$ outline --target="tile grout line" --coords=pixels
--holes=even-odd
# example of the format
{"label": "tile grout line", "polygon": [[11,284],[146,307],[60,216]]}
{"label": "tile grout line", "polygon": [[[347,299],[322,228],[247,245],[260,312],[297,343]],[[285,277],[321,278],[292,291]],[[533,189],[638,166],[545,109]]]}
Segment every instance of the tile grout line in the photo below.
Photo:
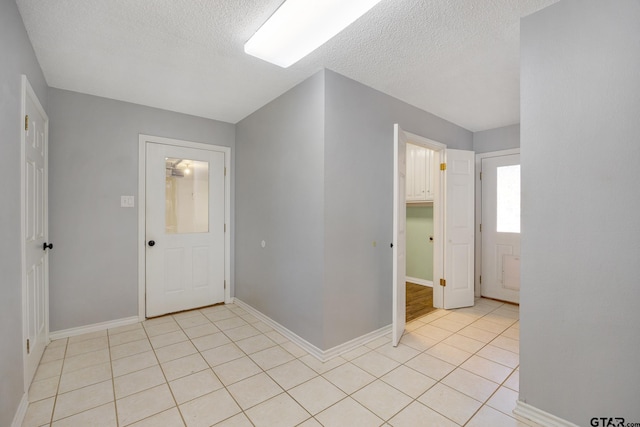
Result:
{"label": "tile grout line", "polygon": [[[171,387],[168,379],[156,352],[156,348],[152,345],[151,339],[146,328],[142,321],[142,328],[146,336],[154,356],[158,364],[158,366],[165,380],[166,385],[170,392],[176,408],[184,425],[187,425],[186,421],[178,403],[174,393]],[[166,411],[166,409],[158,413],[149,415],[149,416],[136,421],[136,423],[141,421],[152,417]],[[170,316],[175,323],[175,318],[171,314]],[[176,323],[180,327],[177,321]]]}
{"label": "tile grout line", "polygon": [[117,404],[116,394],[115,389],[115,378],[113,370],[113,361],[111,355],[111,336],[107,328],[107,342],[109,358],[109,362],[111,375],[111,379],[113,398],[113,404],[115,415],[116,426],[120,426],[119,415]]}
{"label": "tile grout line", "polygon": [[60,388],[62,381],[62,376],[66,359],[66,355],[68,348],[69,342],[69,338],[66,338],[65,348],[64,353],[62,360],[62,365],[60,369],[59,379],[58,380],[58,384],[56,388],[56,393],[54,397],[54,401],[53,403],[49,425],[51,426],[53,424],[54,420],[53,420],[57,403]]}

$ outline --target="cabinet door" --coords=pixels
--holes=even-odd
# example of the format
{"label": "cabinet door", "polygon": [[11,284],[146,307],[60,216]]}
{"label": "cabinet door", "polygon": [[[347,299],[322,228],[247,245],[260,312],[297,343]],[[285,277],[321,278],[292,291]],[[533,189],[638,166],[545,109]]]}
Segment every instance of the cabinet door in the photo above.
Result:
{"label": "cabinet door", "polygon": [[407,144],[406,183],[406,198],[407,202],[424,202],[433,200],[433,169],[432,165],[433,161],[433,150],[427,149],[421,146],[411,144]]}
{"label": "cabinet door", "polygon": [[407,144],[406,147],[406,201],[414,201],[418,200],[419,195],[416,194],[415,175],[416,153],[417,146],[411,144]]}
{"label": "cabinet door", "polygon": [[430,149],[425,149],[425,198],[426,201],[433,201],[434,195],[434,163],[434,151]]}
{"label": "cabinet door", "polygon": [[414,189],[416,198],[415,200],[421,201],[425,201],[427,196],[426,165],[427,149],[420,146],[415,146],[416,152],[414,171]]}

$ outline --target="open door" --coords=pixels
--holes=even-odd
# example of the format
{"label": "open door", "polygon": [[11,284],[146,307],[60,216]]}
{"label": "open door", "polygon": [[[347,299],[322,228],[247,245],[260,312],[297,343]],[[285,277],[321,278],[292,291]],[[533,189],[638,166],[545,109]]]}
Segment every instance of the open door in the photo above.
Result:
{"label": "open door", "polygon": [[21,190],[22,194],[21,213],[22,222],[21,226],[22,276],[23,338],[22,344],[23,352],[25,392],[28,390],[49,339],[48,309],[49,305],[48,291],[49,252],[54,246],[48,241],[48,128],[49,120],[26,76],[22,75],[22,113],[21,117],[25,121],[19,124],[23,130],[21,140]]}
{"label": "open door", "polygon": [[393,301],[392,342],[393,346],[397,346],[404,332],[406,317],[406,285],[405,281],[406,271],[406,259],[405,255],[406,249],[406,151],[407,137],[398,124],[394,124],[394,197],[393,220],[393,240],[392,244],[393,252]]}
{"label": "open door", "polygon": [[[447,149],[445,153],[444,170],[444,198],[443,205],[444,227],[444,278],[440,281],[439,285],[443,287],[443,300],[440,307],[447,309],[474,306],[474,187],[474,169],[475,163],[473,151]],[[434,276],[434,287],[439,284]],[[436,292],[434,292],[434,306],[436,302]]]}

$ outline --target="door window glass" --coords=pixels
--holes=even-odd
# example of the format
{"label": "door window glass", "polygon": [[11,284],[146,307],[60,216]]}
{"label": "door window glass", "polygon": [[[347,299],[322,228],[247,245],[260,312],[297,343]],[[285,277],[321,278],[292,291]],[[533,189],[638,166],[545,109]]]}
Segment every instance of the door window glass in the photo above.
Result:
{"label": "door window glass", "polygon": [[187,159],[165,158],[166,176],[166,190],[165,229],[167,234],[186,233],[201,233],[209,231],[209,166],[208,162]]}
{"label": "door window glass", "polygon": [[520,233],[520,165],[510,165],[510,166],[497,167],[497,232],[501,232]]}

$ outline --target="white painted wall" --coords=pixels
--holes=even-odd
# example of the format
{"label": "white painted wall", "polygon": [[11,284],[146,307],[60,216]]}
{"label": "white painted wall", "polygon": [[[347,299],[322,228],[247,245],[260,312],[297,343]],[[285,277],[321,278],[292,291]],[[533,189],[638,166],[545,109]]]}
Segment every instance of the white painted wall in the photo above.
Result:
{"label": "white painted wall", "polygon": [[589,426],[591,417],[625,417],[627,422],[640,422],[640,371],[638,364],[640,353],[640,214],[640,0],[565,0],[522,20],[521,37],[522,284],[521,299],[521,351],[520,398],[523,402],[581,426]]}

